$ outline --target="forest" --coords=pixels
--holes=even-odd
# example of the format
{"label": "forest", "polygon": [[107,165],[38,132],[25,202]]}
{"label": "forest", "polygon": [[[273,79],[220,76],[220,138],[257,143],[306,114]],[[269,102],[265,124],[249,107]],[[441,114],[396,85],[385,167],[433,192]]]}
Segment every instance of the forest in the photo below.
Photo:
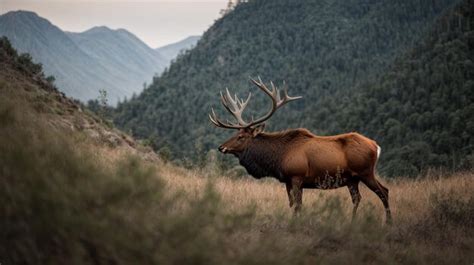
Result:
{"label": "forest", "polygon": [[[267,130],[272,131],[304,126],[320,136],[357,131],[379,142],[383,150],[378,170],[388,176],[412,176],[428,170],[459,170],[472,167],[472,114],[474,98],[472,92],[472,1],[370,1],[364,0],[342,1],[292,1],[286,0],[270,1],[260,0],[241,3],[212,26],[193,49],[180,55],[160,77],[156,77],[143,93],[119,104],[111,115],[116,125],[137,137],[146,140],[154,149],[181,164],[199,164],[204,162],[210,150],[216,149],[232,132],[213,127],[206,116],[212,106],[218,109],[220,92],[227,87],[244,98],[250,90],[255,95],[248,109],[247,117],[265,112],[269,101],[250,84],[249,77],[261,76],[264,82],[272,81],[279,86],[284,80],[289,86],[290,94],[303,96],[303,100],[287,105],[268,122]],[[223,166],[229,166],[229,161],[223,161]]]}
{"label": "forest", "polygon": [[[348,108],[339,113],[338,129],[360,131],[373,136],[386,149],[382,160],[384,171],[391,175],[416,175],[422,170],[429,168],[438,170],[445,169],[453,171],[472,169],[474,165],[474,157],[472,151],[474,147],[474,88],[474,49],[474,36],[472,15],[473,7],[472,0],[470,6],[466,4],[450,14],[441,18],[423,41],[398,59],[382,77],[361,89],[355,100],[346,101]],[[335,102],[327,104],[329,110]]]}

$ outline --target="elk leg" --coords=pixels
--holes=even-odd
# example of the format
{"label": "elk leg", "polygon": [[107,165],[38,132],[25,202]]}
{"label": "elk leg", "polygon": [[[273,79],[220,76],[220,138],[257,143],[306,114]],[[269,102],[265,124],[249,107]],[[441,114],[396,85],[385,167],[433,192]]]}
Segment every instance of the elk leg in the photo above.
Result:
{"label": "elk leg", "polygon": [[390,212],[389,202],[388,189],[384,187],[376,180],[374,175],[371,175],[365,178],[362,178],[362,180],[366,186],[374,192],[381,200],[385,208],[386,214],[386,221],[387,225],[392,223],[391,210]]}
{"label": "elk leg", "polygon": [[291,184],[292,188],[291,191],[294,202],[295,204],[294,213],[296,216],[301,209],[302,205],[302,195],[303,191],[302,187],[303,181],[301,177],[293,177],[291,180]]}
{"label": "elk leg", "polygon": [[356,214],[361,198],[361,197],[358,186],[359,185],[359,181],[356,181],[348,183],[348,187],[352,200],[353,204],[352,219],[353,222],[355,220]]}
{"label": "elk leg", "polygon": [[286,185],[286,189],[289,201],[289,207],[292,208],[294,204],[294,199],[291,191],[292,189],[292,187],[291,180],[290,180],[285,183]]}
{"label": "elk leg", "polygon": [[389,204],[389,192],[388,188],[384,187],[380,182],[376,180],[377,184],[381,187],[384,193],[386,199],[385,200],[381,200],[383,201],[386,212],[386,220],[387,224],[392,224],[392,218],[390,209]]}

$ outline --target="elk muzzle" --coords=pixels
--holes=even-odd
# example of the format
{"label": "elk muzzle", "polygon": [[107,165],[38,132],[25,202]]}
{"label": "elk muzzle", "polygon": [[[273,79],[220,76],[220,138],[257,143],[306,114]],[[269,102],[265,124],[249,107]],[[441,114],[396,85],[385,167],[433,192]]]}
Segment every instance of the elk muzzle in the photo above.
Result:
{"label": "elk muzzle", "polygon": [[218,150],[223,153],[225,153],[229,150],[227,148],[222,145],[218,147]]}

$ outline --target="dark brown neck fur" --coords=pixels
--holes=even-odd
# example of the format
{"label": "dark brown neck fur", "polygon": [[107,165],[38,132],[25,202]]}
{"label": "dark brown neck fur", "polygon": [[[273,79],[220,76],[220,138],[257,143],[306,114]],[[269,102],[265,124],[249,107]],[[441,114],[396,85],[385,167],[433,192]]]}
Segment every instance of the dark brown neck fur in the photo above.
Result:
{"label": "dark brown neck fur", "polygon": [[256,178],[260,178],[268,176],[274,177],[282,181],[286,177],[282,175],[281,162],[286,152],[287,152],[288,144],[303,138],[315,136],[305,129],[295,129],[281,132],[269,133],[261,133],[254,138],[247,149],[238,155],[241,166],[244,166],[249,174]]}

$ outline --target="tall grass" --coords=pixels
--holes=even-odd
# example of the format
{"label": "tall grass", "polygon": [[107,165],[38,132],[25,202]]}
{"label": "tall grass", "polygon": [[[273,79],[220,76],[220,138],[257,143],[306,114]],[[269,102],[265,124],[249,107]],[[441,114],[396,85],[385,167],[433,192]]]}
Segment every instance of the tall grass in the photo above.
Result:
{"label": "tall grass", "polygon": [[362,189],[363,200],[357,221],[353,224],[349,220],[351,205],[347,190],[325,191],[305,191],[304,212],[295,219],[288,208],[284,186],[268,180],[233,179],[215,175],[211,167],[198,171],[188,171],[168,165],[151,165],[140,158],[121,155],[113,159],[103,158],[111,153],[82,142],[83,138],[72,133],[66,135],[57,130],[52,130],[42,118],[5,100],[0,100],[0,223],[0,263],[6,264],[337,264],[471,264],[474,260],[473,222],[474,218],[473,175],[469,173],[448,178],[426,179],[414,181],[396,181],[388,183],[395,220],[393,227],[382,226],[382,204],[366,189]]}

